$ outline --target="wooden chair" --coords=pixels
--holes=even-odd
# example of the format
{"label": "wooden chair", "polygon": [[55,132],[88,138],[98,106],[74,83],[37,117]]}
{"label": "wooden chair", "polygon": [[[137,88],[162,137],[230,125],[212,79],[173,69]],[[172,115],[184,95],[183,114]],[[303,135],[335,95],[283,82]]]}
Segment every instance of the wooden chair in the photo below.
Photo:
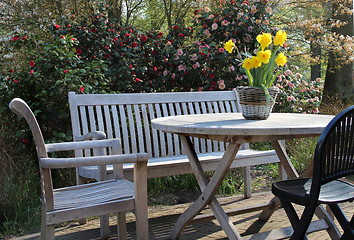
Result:
{"label": "wooden chair", "polygon": [[[18,115],[25,118],[31,129],[36,146],[40,169],[42,197],[42,216],[41,239],[54,239],[55,233],[55,224],[66,221],[93,216],[97,216],[106,215],[114,212],[118,212],[118,229],[119,239],[126,239],[125,211],[135,209],[136,219],[137,239],[148,239],[147,194],[147,174],[146,170],[147,162],[147,155],[143,153],[129,154],[117,154],[120,150],[120,139],[98,140],[45,144],[43,138],[41,131],[35,118],[31,110],[22,99],[14,98],[9,105],[10,109]],[[71,168],[87,166],[104,166],[104,165],[114,164],[114,179],[82,185],[63,188],[53,189],[51,174],[51,169],[60,168]],[[88,157],[62,158],[52,158],[48,157],[48,152],[77,150],[80,149],[93,149],[94,156]],[[134,163],[134,183],[121,178],[123,163]],[[101,230],[102,239],[108,237],[109,233],[108,229]],[[103,156],[108,150],[113,154]]]}
{"label": "wooden chair", "polygon": [[[354,214],[350,223],[337,203],[354,200],[354,185],[339,178],[354,174],[354,106],[351,106],[340,113],[328,124],[319,139],[315,150],[313,170],[313,174],[312,178],[302,178],[277,182],[272,185],[272,191],[280,200],[288,216],[294,231],[291,239],[304,239],[308,227],[312,220],[316,207],[321,204],[327,204],[336,217],[344,232],[341,239],[354,239]],[[300,219],[294,209],[292,203],[301,205],[305,207]]]}

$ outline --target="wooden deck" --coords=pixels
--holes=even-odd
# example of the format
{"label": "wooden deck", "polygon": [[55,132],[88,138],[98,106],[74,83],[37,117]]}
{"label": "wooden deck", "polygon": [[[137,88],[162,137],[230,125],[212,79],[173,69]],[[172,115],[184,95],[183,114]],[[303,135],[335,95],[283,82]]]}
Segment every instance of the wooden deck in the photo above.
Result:
{"label": "wooden deck", "polygon": [[[259,211],[230,217],[232,221],[241,234],[243,236],[255,233],[265,232],[282,227],[286,227],[290,225],[283,209],[279,208],[272,216],[269,221],[265,222],[258,221]],[[149,208],[149,221],[150,239],[167,239],[173,225],[178,217],[186,208],[190,204],[182,204],[173,206],[157,206]],[[65,226],[56,228],[56,239],[61,240],[78,239],[76,240],[100,239],[99,221],[96,219],[90,221],[85,225],[78,225],[75,221]],[[225,234],[220,227],[216,220],[211,221],[197,222],[186,227],[181,238],[182,239],[227,239]],[[256,204],[260,204],[265,203],[271,199],[272,193],[260,193],[253,194],[251,199],[243,199],[242,196],[235,196],[219,198],[220,202],[226,210],[235,208],[236,203],[238,208]],[[135,230],[135,222],[134,215],[129,212],[127,225],[128,231],[128,239],[136,239]],[[309,235],[309,239],[319,239],[324,240],[330,238],[326,231],[320,231]],[[117,239],[116,219],[113,215],[110,220],[111,239]],[[353,213],[354,206],[354,202],[341,205],[343,209],[346,213]],[[39,233],[34,234],[12,239],[24,240],[39,239]],[[208,210],[203,211],[207,212]]]}

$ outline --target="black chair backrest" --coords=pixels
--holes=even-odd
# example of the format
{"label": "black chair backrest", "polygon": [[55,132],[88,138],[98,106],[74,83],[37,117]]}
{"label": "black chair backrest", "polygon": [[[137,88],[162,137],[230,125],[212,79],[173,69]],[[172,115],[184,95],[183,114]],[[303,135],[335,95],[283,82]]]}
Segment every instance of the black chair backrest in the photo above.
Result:
{"label": "black chair backrest", "polygon": [[319,139],[316,147],[314,159],[314,168],[312,184],[314,188],[320,189],[320,186],[333,180],[349,175],[354,174],[354,161],[353,157],[354,153],[354,105],[347,108],[334,117],[324,130]]}

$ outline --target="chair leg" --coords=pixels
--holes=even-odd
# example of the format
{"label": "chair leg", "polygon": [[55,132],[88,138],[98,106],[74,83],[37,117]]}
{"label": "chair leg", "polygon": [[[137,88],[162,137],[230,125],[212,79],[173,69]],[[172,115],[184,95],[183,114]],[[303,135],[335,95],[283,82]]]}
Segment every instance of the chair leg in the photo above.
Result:
{"label": "chair leg", "polygon": [[42,226],[44,225],[42,223],[41,232],[40,239],[43,240],[54,240],[55,238],[55,226],[53,225]]}
{"label": "chair leg", "polygon": [[350,222],[348,220],[342,210],[338,204],[330,204],[329,206],[332,211],[337,219],[344,232],[341,238],[342,239],[354,239],[353,224],[354,226],[354,215],[352,218]]}
{"label": "chair leg", "polygon": [[294,231],[293,234],[290,239],[293,240],[299,240],[301,239],[306,240],[307,238],[305,235],[308,225],[307,226],[304,231],[304,233],[300,232],[301,229],[299,224],[300,220],[292,204],[289,202],[282,199],[280,199],[282,205],[287,215],[292,226]]}
{"label": "chair leg", "polygon": [[122,240],[126,240],[127,238],[126,218],[126,212],[118,212],[117,215],[117,217],[118,239]]}

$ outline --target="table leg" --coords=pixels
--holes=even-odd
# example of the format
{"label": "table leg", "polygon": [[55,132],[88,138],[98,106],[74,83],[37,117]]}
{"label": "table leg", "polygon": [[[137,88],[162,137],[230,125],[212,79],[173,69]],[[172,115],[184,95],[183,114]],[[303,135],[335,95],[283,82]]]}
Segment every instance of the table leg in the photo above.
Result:
{"label": "table leg", "polygon": [[[286,152],[286,150],[284,146],[281,142],[281,140],[275,140],[277,141],[272,141],[273,148],[274,148],[281,163],[285,170],[287,174],[291,179],[298,178],[299,176],[290,159]],[[263,210],[258,220],[267,221],[280,205],[281,204],[278,198],[274,197],[270,202],[271,206],[270,208]]]}
{"label": "table leg", "polygon": [[184,146],[192,168],[202,192],[198,199],[178,218],[170,234],[170,239],[177,239],[180,237],[185,226],[189,224],[197,214],[209,204],[209,206],[216,218],[227,235],[229,239],[242,239],[235,227],[228,217],[215,197],[215,194],[219,186],[226,174],[240,147],[240,144],[230,143],[225,152],[222,159],[220,161],[220,165],[218,166],[209,182],[208,182],[198,158],[190,138],[182,135],[179,135]]}

